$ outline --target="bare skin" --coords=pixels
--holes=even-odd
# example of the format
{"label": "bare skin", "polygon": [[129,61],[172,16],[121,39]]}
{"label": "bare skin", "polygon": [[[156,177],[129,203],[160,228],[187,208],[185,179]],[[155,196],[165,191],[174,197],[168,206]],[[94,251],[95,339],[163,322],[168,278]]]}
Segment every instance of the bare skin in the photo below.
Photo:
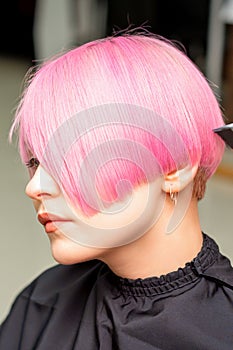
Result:
{"label": "bare skin", "polygon": [[171,214],[173,210],[173,203],[170,203],[170,199],[168,195],[167,198],[165,208],[159,222],[145,235],[136,241],[126,246],[120,247],[105,253],[102,259],[111,269],[116,274],[120,276],[132,279],[141,278],[145,278],[153,276],[160,276],[176,270],[181,267],[184,267],[186,263],[194,259],[202,248],[203,238],[199,222],[197,206],[197,202],[194,198],[190,204],[189,208],[183,220],[176,230],[170,234],[165,234],[165,228],[167,223],[167,219]]}
{"label": "bare skin", "polygon": [[[166,228],[174,209],[174,203],[171,199],[169,194],[166,193],[162,212],[155,224],[143,235],[130,243],[116,247],[110,248],[98,248],[85,246],[73,241],[57,229],[48,234],[51,246],[53,256],[59,263],[66,264],[72,264],[94,259],[98,259],[106,263],[109,267],[116,275],[132,279],[140,278],[144,278],[163,275],[176,270],[192,260],[197,255],[201,248],[203,239],[198,216],[197,200],[193,198],[189,203],[188,208],[179,225],[175,228],[171,234],[166,234]],[[80,214],[77,222],[67,214],[66,207],[64,206],[65,200],[61,191],[55,180],[48,174],[39,168],[35,172],[28,184],[26,190],[27,195],[33,200],[37,214],[43,213],[46,209],[45,203],[47,202],[54,213],[72,221],[72,225],[83,233],[85,226],[82,226],[83,221],[88,222],[87,219],[80,220]],[[143,185],[138,190],[129,212],[117,214],[111,217],[111,221],[112,225],[119,225],[121,219],[124,225],[128,217],[132,223],[136,212],[137,216],[145,200],[145,189]],[[91,224],[99,226],[109,225],[109,216],[106,220],[104,215],[100,214],[90,219]],[[182,181],[174,176],[174,185],[178,185],[177,190],[181,190],[187,185],[186,181],[182,186]],[[156,200],[153,199],[149,206],[152,213],[156,208]],[[190,181],[195,174],[191,174]],[[42,178],[40,171],[44,173]],[[165,191],[161,187],[161,193]],[[142,215],[142,220],[146,217]],[[184,178],[187,179],[187,173]],[[167,180],[172,181],[170,177]],[[43,177],[43,183],[40,182]]]}

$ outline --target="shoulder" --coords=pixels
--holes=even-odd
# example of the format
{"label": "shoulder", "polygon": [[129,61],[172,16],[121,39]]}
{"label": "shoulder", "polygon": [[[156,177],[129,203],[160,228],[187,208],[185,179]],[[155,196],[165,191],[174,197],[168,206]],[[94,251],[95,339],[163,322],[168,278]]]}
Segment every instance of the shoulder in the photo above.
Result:
{"label": "shoulder", "polygon": [[[74,325],[76,329],[78,323],[81,318],[82,312],[89,294],[94,287],[99,277],[106,268],[106,264],[94,260],[93,261],[67,266],[61,265],[57,265],[45,271],[30,283],[17,297],[14,302],[8,315],[0,327],[0,349],[18,349],[20,343],[22,348],[32,349],[48,323],[51,317],[53,317],[53,322],[57,322],[63,315],[64,319],[62,326],[65,327],[65,321],[68,320],[67,328],[72,326],[69,323],[72,317],[74,318]],[[64,317],[63,312],[65,310],[69,313],[69,317]],[[54,342],[54,336],[49,340]],[[73,314],[72,310],[77,310]],[[52,344],[49,348],[53,348]]]}
{"label": "shoulder", "polygon": [[42,273],[29,284],[20,294],[21,296],[25,297],[42,304],[47,303],[57,295],[65,293],[69,290],[77,288],[81,284],[87,288],[91,288],[95,282],[98,277],[100,272],[106,265],[99,261],[94,260],[86,262],[72,265],[57,265],[46,270]]}
{"label": "shoulder", "polygon": [[213,280],[230,289],[233,290],[233,268],[231,262],[228,257],[224,256],[219,250],[217,243],[211,238],[205,234],[205,239],[206,243],[203,251],[204,251],[203,255],[199,257],[199,265],[197,269],[199,273],[209,279]]}

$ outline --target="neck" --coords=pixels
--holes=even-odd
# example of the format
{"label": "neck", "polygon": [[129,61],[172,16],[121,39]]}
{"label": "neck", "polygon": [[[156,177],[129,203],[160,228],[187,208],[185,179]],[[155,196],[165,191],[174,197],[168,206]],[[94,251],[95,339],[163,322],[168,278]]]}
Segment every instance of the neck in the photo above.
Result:
{"label": "neck", "polygon": [[132,279],[152,277],[153,276],[160,276],[184,267],[186,263],[194,259],[201,249],[203,238],[199,222],[197,204],[197,200],[192,200],[184,218],[178,227],[170,234],[166,233],[167,218],[171,217],[173,210],[171,203],[167,200],[162,216],[156,224],[144,235],[139,239],[127,245],[111,249],[100,259],[105,262],[114,273],[119,276]]}

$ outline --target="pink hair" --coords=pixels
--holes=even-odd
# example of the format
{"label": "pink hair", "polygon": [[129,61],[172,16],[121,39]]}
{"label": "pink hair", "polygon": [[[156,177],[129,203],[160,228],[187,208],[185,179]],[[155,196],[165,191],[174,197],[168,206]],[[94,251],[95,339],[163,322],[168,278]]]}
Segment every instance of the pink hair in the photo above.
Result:
{"label": "pink hair", "polygon": [[[91,215],[116,200],[117,196],[123,197],[130,188],[122,181],[123,186],[117,190],[117,185],[124,179],[134,186],[146,181],[151,181],[159,174],[169,173],[182,166],[197,164],[203,169],[208,178],[213,174],[221,160],[225,144],[211,130],[223,124],[221,112],[217,101],[206,79],[185,54],[171,43],[153,36],[135,35],[127,35],[95,41],[74,49],[44,64],[31,78],[17,111],[10,135],[19,125],[19,143],[21,156],[24,162],[28,161],[29,151],[40,161],[59,183],[72,202],[80,207],[85,214]],[[148,110],[148,126],[137,125],[140,117],[134,120],[134,113],[142,113],[141,120],[145,119]],[[56,133],[55,142],[49,155],[44,156],[48,144]],[[69,137],[70,132],[75,132],[68,150],[62,139]],[[102,199],[98,202],[92,192],[92,183]],[[84,132],[86,120],[93,120],[93,126]],[[79,178],[80,170],[84,167],[83,179],[87,181],[80,184]],[[119,112],[121,122],[114,123],[114,116]],[[64,135],[64,125],[69,122],[68,133]],[[102,125],[95,122],[101,112]],[[146,156],[148,152],[157,160],[153,163],[151,158]],[[64,156],[62,167],[58,153]],[[138,159],[134,160],[133,155],[141,152]],[[76,119],[80,124],[80,130],[77,130]],[[88,156],[92,151],[92,156],[88,164]],[[181,138],[182,148],[176,135]]]}

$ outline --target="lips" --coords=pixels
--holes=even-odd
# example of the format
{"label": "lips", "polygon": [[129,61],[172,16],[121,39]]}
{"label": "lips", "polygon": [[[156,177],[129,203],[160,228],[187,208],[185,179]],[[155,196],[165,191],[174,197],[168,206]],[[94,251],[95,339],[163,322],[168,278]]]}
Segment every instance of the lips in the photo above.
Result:
{"label": "lips", "polygon": [[39,222],[44,226],[47,233],[50,233],[56,231],[58,228],[56,224],[57,223],[69,221],[62,218],[52,214],[46,213],[39,213],[37,217]]}

